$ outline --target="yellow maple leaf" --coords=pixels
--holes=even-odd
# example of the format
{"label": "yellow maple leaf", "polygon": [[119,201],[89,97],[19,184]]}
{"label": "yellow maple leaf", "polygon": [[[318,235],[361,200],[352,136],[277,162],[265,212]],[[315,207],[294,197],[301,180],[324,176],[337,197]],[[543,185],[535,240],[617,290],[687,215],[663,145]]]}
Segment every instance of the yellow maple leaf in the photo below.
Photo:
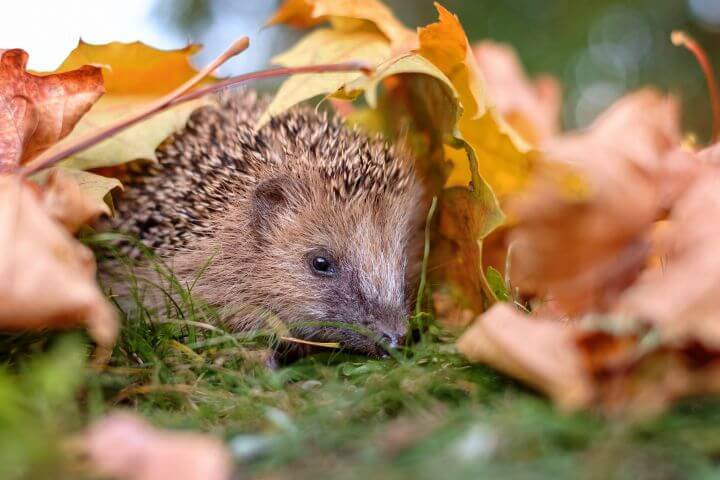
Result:
{"label": "yellow maple leaf", "polygon": [[[68,142],[147,105],[158,98],[168,93],[198,73],[189,62],[189,57],[201,48],[195,44],[178,50],[162,51],[138,42],[126,44],[117,42],[104,45],[91,45],[81,41],[59,68],[59,72],[75,69],[78,65],[91,64],[106,66],[103,70],[106,93],[80,121],[67,139],[52,148],[61,149]],[[64,161],[63,166],[82,170],[86,169],[116,165],[140,158],[155,159],[155,148],[170,134],[183,126],[192,111],[208,100],[199,100],[168,109]]]}
{"label": "yellow maple leaf", "polygon": [[[429,60],[449,78],[459,95],[459,100],[464,108],[458,125],[461,139],[465,141],[477,156],[479,172],[497,195],[502,197],[521,188],[528,177],[532,166],[530,158],[527,154],[529,147],[505,122],[488,99],[483,79],[462,26],[455,15],[436,3],[440,21],[419,29],[418,34],[420,42],[418,53]],[[460,154],[453,155],[454,168],[448,180],[448,186],[465,185],[472,179],[469,157]]]}

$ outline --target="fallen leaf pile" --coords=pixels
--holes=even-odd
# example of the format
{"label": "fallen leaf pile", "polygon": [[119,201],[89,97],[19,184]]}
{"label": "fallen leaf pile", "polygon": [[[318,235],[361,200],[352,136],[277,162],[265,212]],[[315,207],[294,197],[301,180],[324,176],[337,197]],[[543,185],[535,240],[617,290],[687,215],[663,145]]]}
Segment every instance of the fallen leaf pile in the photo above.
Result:
{"label": "fallen leaf pile", "polygon": [[69,134],[74,125],[103,93],[103,82],[99,67],[88,66],[64,73],[42,76],[26,72],[27,54],[21,50],[4,50],[0,62],[0,100],[3,112],[0,124],[0,213],[0,329],[34,329],[75,326],[87,323],[94,338],[102,345],[112,345],[117,328],[114,312],[96,285],[93,253],[75,240],[71,234],[79,225],[101,213],[104,209],[83,194],[75,177],[58,172],[52,173],[44,192],[34,183],[13,173]]}
{"label": "fallen leaf pile", "polygon": [[538,169],[529,188],[504,204],[513,222],[506,237],[509,286],[532,304],[532,315],[500,302],[481,315],[459,340],[458,349],[470,359],[490,364],[546,392],[564,409],[599,407],[610,413],[628,413],[640,416],[656,414],[680,397],[720,392],[720,324],[717,320],[720,278],[720,231],[713,220],[720,211],[720,172],[711,160],[713,148],[697,152],[683,145],[677,100],[647,88],[624,97],[604,113],[587,130],[550,136],[539,142]]}

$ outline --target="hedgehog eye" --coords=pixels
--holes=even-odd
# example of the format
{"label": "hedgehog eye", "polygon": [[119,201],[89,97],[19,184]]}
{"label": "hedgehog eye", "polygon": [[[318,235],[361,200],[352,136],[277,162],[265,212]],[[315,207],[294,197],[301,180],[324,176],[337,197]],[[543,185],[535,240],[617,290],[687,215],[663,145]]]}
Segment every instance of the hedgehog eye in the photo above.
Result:
{"label": "hedgehog eye", "polygon": [[314,275],[325,277],[329,277],[333,276],[337,273],[337,269],[334,259],[324,252],[315,252],[309,256],[309,264]]}

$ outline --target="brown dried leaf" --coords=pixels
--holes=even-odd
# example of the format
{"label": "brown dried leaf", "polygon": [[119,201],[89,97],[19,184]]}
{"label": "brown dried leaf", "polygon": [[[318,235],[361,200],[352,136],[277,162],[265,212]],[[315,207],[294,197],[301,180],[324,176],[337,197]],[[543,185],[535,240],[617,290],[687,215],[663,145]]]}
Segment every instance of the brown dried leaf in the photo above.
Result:
{"label": "brown dried leaf", "polygon": [[512,46],[491,41],[483,41],[474,44],[472,50],[485,79],[488,91],[497,109],[510,124],[530,143],[535,145],[558,134],[560,129],[561,88],[557,78],[544,75],[530,82]]}
{"label": "brown dried leaf", "polygon": [[28,55],[25,51],[18,49],[0,50],[0,169],[11,169],[30,160],[68,134],[80,118],[98,99],[104,92],[102,75],[99,67],[83,66],[77,69],[63,73],[43,76],[32,74],[26,71]]}
{"label": "brown dried leaf", "polygon": [[643,416],[659,413],[677,399],[694,395],[720,393],[720,328],[717,321],[717,313],[720,308],[720,265],[717,240],[720,236],[720,226],[707,219],[720,216],[720,172],[713,166],[706,165],[694,171],[696,181],[685,187],[658,235],[663,255],[661,262],[647,269],[637,281],[623,293],[612,312],[614,321],[626,324],[614,334],[604,331],[586,331],[576,339],[585,357],[588,369],[598,387],[599,401],[605,410],[612,413],[620,412]]}
{"label": "brown dried leaf", "polygon": [[653,91],[644,90],[622,99],[585,132],[552,138],[544,143],[546,162],[529,193],[508,202],[508,212],[518,223],[508,237],[511,247],[510,278],[524,293],[553,299],[567,314],[606,310],[612,306],[620,293],[636,278],[647,259],[651,226],[668,202],[693,175],[675,177],[675,173],[683,170],[682,159],[676,150],[680,137],[676,102]]}
{"label": "brown dried leaf", "polygon": [[66,328],[87,324],[91,335],[100,345],[111,345],[114,341],[118,327],[114,312],[98,288],[95,279],[95,262],[91,251],[76,241],[62,226],[51,219],[31,186],[13,177],[0,177],[0,306],[0,329],[24,329]]}
{"label": "brown dried leaf", "polygon": [[558,321],[532,318],[522,314],[507,303],[498,303],[477,319],[458,341],[458,350],[471,361],[486,363],[516,378],[523,380],[551,396],[562,408],[575,409],[589,405],[593,397],[593,389],[582,363],[582,358],[575,345],[575,330],[570,326]]}
{"label": "brown dried leaf", "polygon": [[647,270],[639,280],[623,296],[616,310],[621,313],[637,316],[658,328],[665,343],[676,345],[697,342],[709,350],[720,351],[720,323],[717,318],[720,307],[720,253],[718,243],[720,236],[720,225],[712,219],[720,218],[720,170],[707,170],[676,203],[670,217],[670,225],[664,233],[666,257],[660,267]]}
{"label": "brown dried leaf", "polygon": [[157,430],[133,414],[117,413],[100,421],[89,429],[82,442],[82,449],[88,457],[97,474],[114,478],[118,480],[153,480],[162,479],[185,480],[227,480],[231,478],[232,470],[231,456],[220,441],[210,436],[194,433]]}
{"label": "brown dried leaf", "polygon": [[595,330],[578,332],[576,343],[584,359],[584,363],[596,389],[596,403],[608,414],[645,418],[658,414],[677,399],[694,395],[720,392],[720,362],[713,360],[709,352],[698,349],[697,345],[689,344],[680,348],[659,345],[650,349],[644,347],[639,336],[631,332],[612,334],[605,330]]}

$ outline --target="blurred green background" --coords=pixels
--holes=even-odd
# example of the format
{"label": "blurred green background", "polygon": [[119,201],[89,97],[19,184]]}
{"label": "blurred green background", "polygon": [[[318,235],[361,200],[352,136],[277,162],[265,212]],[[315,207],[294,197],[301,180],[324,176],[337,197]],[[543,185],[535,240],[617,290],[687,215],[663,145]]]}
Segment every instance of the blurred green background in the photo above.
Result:
{"label": "blurred green background", "polygon": [[[710,107],[704,78],[691,53],[671,45],[670,34],[673,29],[686,30],[704,45],[717,68],[720,63],[720,0],[443,0],[442,4],[458,15],[471,41],[488,38],[513,44],[530,73],[548,72],[558,76],[564,88],[563,122],[567,129],[585,125],[621,94],[645,84],[654,84],[679,96],[683,102],[686,128],[704,138],[708,138],[710,126]],[[164,24],[190,39],[206,36],[220,23],[228,24],[228,19],[237,16],[248,22],[250,16],[258,16],[258,26],[262,19],[279,2],[234,2],[223,0],[161,0],[154,11]],[[430,23],[437,17],[432,0],[386,0],[401,21],[412,27]],[[283,50],[297,38],[297,31],[268,35],[268,56]]]}

